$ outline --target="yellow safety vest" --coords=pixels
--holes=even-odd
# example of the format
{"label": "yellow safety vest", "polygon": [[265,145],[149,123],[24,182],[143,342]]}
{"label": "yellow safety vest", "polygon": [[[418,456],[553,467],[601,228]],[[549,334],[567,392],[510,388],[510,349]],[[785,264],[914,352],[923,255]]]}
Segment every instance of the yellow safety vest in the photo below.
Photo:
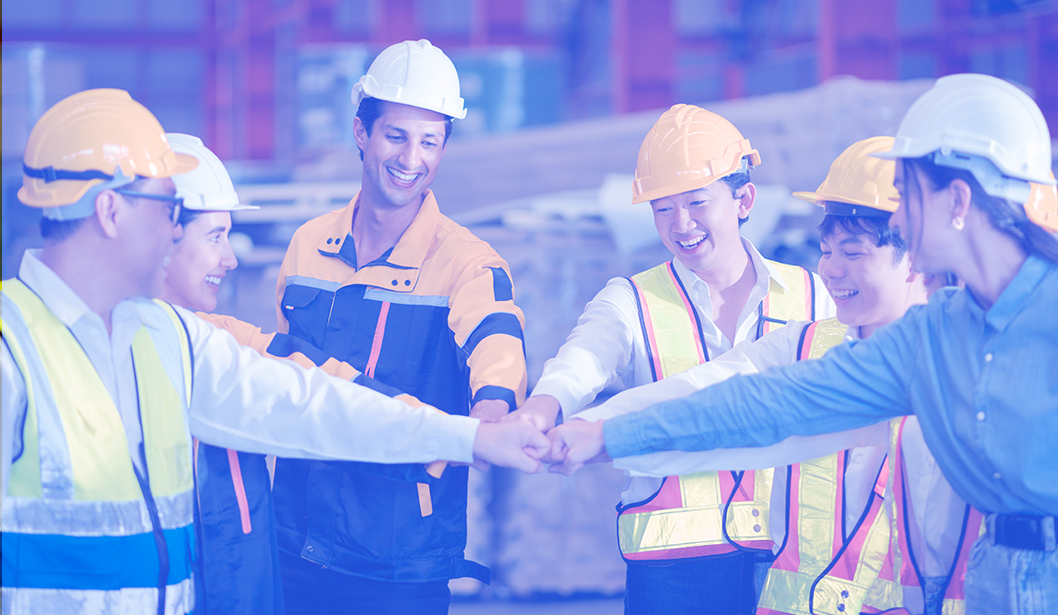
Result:
{"label": "yellow safety vest", "polygon": [[[865,613],[892,613],[896,615],[908,615],[909,611],[903,607],[905,593],[909,591],[922,592],[922,583],[913,551],[907,539],[910,529],[908,498],[906,491],[906,470],[903,459],[902,436],[907,417],[900,417],[889,421],[890,458],[890,471],[893,476],[893,494],[890,511],[890,550],[885,564],[865,606]],[[962,527],[944,590],[941,611],[942,615],[963,615],[965,611],[964,578],[971,548],[975,540],[985,532],[984,517],[980,512],[967,504],[964,511]]]}
{"label": "yellow safety vest", "polygon": [[[619,507],[618,540],[623,557],[630,560],[669,560],[725,554],[740,548],[770,551],[773,544],[768,525],[773,470],[743,472],[701,472],[665,478],[660,489],[646,501]],[[653,378],[657,381],[708,361],[709,357],[699,316],[670,261],[629,278],[633,287]],[[794,320],[811,319],[814,313],[815,291],[811,274],[802,268],[769,261],[783,277],[786,288],[773,279],[768,294],[758,307],[757,338]]]}
{"label": "yellow safety vest", "polygon": [[[141,327],[133,339],[132,352],[147,472],[146,478],[133,466],[121,417],[109,391],[72,332],[58,320],[33,291],[16,279],[4,282],[2,335],[25,382],[27,406],[21,430],[22,446],[11,466],[9,485],[2,504],[2,597],[4,614],[74,613],[155,613],[164,595],[164,613],[183,614],[193,610],[194,592],[192,574],[194,546],[191,440],[186,417],[191,388],[190,342],[176,312],[166,304],[157,302],[173,321],[180,341],[180,353],[170,359],[169,371],[147,327]],[[183,374],[186,399],[180,397],[169,374]],[[9,317],[16,311],[22,319]]]}
{"label": "yellow safety vest", "polygon": [[[888,463],[883,459],[874,487],[859,521],[846,538],[843,534],[845,456],[842,452],[788,466],[787,533],[781,549],[769,572],[758,603],[757,615],[792,615],[860,613],[886,559],[889,542],[889,526],[884,507],[884,493],[890,473]],[[847,326],[833,318],[811,323],[804,328],[798,353],[798,360],[816,359],[844,341]]]}

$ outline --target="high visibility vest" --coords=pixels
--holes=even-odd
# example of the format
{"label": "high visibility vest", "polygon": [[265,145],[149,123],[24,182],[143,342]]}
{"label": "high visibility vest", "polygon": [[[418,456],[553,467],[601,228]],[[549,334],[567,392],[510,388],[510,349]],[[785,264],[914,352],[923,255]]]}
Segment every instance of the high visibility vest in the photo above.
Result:
{"label": "high visibility vest", "polygon": [[[903,607],[903,596],[906,591],[922,591],[923,584],[913,549],[908,540],[910,529],[907,488],[906,469],[902,452],[902,439],[907,417],[900,417],[889,422],[890,450],[890,468],[894,477],[892,504],[890,510],[891,533],[890,550],[884,567],[872,593],[898,597],[895,602],[897,608],[883,608],[887,604],[893,604],[892,598],[882,603],[883,607],[865,610],[872,613],[892,613],[896,615],[909,615],[910,611]],[[984,516],[971,506],[966,504],[960,534],[944,590],[941,611],[942,615],[962,615],[966,612],[965,604],[964,581],[971,548],[975,540],[985,532]]]}
{"label": "high visibility vest", "polygon": [[[191,439],[185,413],[191,390],[190,345],[178,315],[166,304],[161,304],[179,332],[181,365],[166,365],[146,326],[135,333],[132,350],[147,476],[133,466],[120,413],[97,371],[71,331],[19,280],[3,283],[3,299],[18,308],[24,322],[1,321],[3,338],[24,378],[27,407],[21,431],[23,445],[11,465],[8,489],[2,501],[2,598],[4,615],[49,613],[184,614],[195,606],[192,573],[194,546]],[[183,374],[186,399],[182,399],[168,373]]]}
{"label": "high visibility vest", "polygon": [[[660,489],[647,500],[618,508],[618,541],[623,556],[630,560],[667,560],[726,554],[738,549],[771,550],[773,543],[768,526],[773,470],[740,472],[701,472],[665,478]],[[653,380],[657,381],[708,361],[709,357],[699,316],[670,261],[629,278],[634,290]],[[815,295],[812,277],[804,268],[771,262],[783,277],[787,290],[772,279],[768,294],[758,307],[757,337],[783,326],[790,320],[811,319],[814,309]]]}
{"label": "high visibility vest", "polygon": [[[787,516],[789,520],[785,541],[769,572],[758,603],[757,615],[789,614],[794,615],[859,613],[885,562],[889,543],[889,521],[884,509],[884,494],[890,472],[889,464],[883,459],[866,506],[857,523],[846,538],[844,534],[844,496],[845,452],[838,453],[787,467]],[[843,342],[847,326],[834,319],[812,322],[804,328],[798,353],[798,360],[819,358],[829,349]]]}

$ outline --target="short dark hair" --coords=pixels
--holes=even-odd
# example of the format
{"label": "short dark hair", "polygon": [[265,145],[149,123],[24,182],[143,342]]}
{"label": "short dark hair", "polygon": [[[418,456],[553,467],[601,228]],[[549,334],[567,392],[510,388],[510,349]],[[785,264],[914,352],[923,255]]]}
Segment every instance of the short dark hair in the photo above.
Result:
{"label": "short dark hair", "polygon": [[76,233],[83,225],[87,217],[69,220],[58,220],[42,216],[40,220],[40,233],[42,238],[47,241],[59,242],[67,239]]}
{"label": "short dark hair", "polygon": [[913,170],[921,170],[930,184],[929,188],[934,191],[946,188],[955,180],[960,179],[967,183],[971,191],[971,203],[985,214],[994,228],[1016,240],[1027,254],[1035,255],[1051,262],[1058,262],[1058,238],[1029,219],[1022,204],[1015,204],[1005,199],[988,195],[971,171],[938,165],[932,159],[931,154],[924,157],[902,160],[905,182],[905,190],[918,192],[920,208],[918,214],[921,220],[922,188]]}
{"label": "short dark hair", "polygon": [[[372,133],[374,125],[384,111],[383,105],[386,101],[371,97],[365,97],[360,101],[356,116],[364,126],[369,137]],[[443,145],[446,145],[452,133],[453,125],[451,116],[445,116],[445,135]],[[360,158],[363,161],[363,151],[359,150]]]}
{"label": "short dark hair", "polygon": [[[732,198],[738,199],[737,191],[747,184],[751,181],[748,170],[733,173],[720,179],[728,186],[731,191]],[[739,218],[739,224],[740,228],[749,219],[748,215],[744,218]]]}
{"label": "short dark hair", "polygon": [[857,236],[868,235],[872,240],[876,247],[892,246],[894,252],[893,259],[894,264],[899,263],[908,250],[906,242],[899,232],[888,225],[888,218],[852,216],[841,216],[827,213],[818,227],[821,237],[824,241],[839,232],[844,232],[850,235]]}

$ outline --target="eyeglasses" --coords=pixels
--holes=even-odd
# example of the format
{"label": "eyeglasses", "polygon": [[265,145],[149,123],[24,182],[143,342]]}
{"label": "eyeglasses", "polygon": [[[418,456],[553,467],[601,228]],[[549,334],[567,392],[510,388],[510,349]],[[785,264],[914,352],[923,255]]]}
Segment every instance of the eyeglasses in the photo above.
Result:
{"label": "eyeglasses", "polygon": [[172,204],[171,216],[171,220],[174,225],[178,222],[184,199],[180,197],[158,194],[146,193],[119,189],[114,192],[130,197],[147,199],[167,202]]}

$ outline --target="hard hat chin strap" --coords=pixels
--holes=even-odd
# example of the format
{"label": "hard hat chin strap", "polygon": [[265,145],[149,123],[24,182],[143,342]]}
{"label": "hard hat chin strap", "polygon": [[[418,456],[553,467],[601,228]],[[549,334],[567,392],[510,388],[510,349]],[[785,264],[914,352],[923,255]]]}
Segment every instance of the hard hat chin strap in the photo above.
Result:
{"label": "hard hat chin strap", "polygon": [[83,196],[74,203],[55,207],[47,207],[42,210],[43,217],[53,220],[60,221],[76,220],[88,217],[94,214],[96,197],[105,190],[117,188],[128,185],[136,179],[135,175],[126,176],[120,166],[116,167],[114,176],[97,170],[77,171],[55,170],[52,166],[44,169],[33,169],[23,164],[24,172],[27,176],[42,179],[46,182],[62,180],[85,181],[100,179],[104,181],[89,188]]}
{"label": "hard hat chin strap", "polygon": [[1030,182],[1004,175],[992,161],[983,157],[955,152],[948,148],[943,148],[934,152],[929,156],[935,165],[970,171],[980,184],[984,191],[991,196],[1008,200],[1015,206],[1020,207],[1029,199],[1031,190]]}

